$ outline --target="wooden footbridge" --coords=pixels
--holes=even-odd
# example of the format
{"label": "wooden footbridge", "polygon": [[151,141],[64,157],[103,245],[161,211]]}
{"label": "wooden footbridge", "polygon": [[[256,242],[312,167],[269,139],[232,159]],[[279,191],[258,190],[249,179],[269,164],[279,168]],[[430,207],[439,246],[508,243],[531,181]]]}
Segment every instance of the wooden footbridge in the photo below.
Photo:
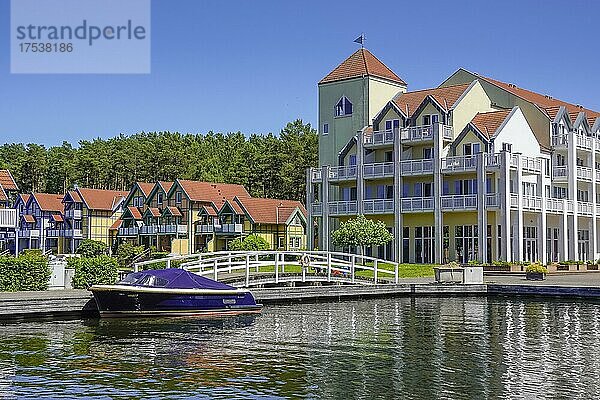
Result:
{"label": "wooden footbridge", "polygon": [[158,268],[181,268],[212,279],[238,287],[250,287],[280,285],[313,284],[360,284],[367,285],[393,283],[398,283],[398,263],[360,255],[335,252],[313,251],[264,251],[236,252],[220,251],[222,252],[202,253],[184,256],[174,256],[166,258],[135,263],[133,271]]}

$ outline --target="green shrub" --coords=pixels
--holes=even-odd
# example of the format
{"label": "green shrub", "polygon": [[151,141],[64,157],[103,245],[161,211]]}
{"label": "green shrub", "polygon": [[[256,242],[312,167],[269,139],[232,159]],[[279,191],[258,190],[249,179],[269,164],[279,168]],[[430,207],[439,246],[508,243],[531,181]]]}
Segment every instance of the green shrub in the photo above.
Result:
{"label": "green shrub", "polygon": [[546,268],[542,265],[541,264],[536,262],[537,263],[532,263],[526,266],[526,272],[536,273],[540,273],[547,274],[548,272],[547,268]]}
{"label": "green shrub", "polygon": [[17,257],[7,256],[0,256],[0,291],[23,291],[46,290],[48,287],[51,274],[51,270],[49,266],[47,257],[42,256],[40,252],[27,252]]}
{"label": "green shrub", "polygon": [[75,268],[75,272],[72,283],[74,288],[80,289],[84,289],[95,284],[113,284],[117,281],[118,275],[118,264],[116,259],[105,255],[101,255],[96,257],[92,257],[70,258],[68,261],[68,268]]}
{"label": "green shrub", "polygon": [[75,253],[82,255],[82,257],[94,257],[102,255],[107,254],[108,250],[108,246],[103,242],[89,239],[86,239],[81,242]]}
{"label": "green shrub", "polygon": [[135,257],[144,252],[144,246],[135,246],[130,243],[124,242],[119,245],[116,251],[116,257],[118,262],[121,267],[125,267],[131,263]]}
{"label": "green shrub", "polygon": [[269,243],[261,236],[254,234],[250,234],[252,235],[247,236],[244,240],[236,239],[229,243],[229,249],[233,251],[265,251],[270,249]]}
{"label": "green shrub", "polygon": [[153,251],[152,253],[151,251],[151,256],[149,256],[153,259],[160,259],[168,257],[169,253],[168,252],[160,251],[162,252],[157,251]]}

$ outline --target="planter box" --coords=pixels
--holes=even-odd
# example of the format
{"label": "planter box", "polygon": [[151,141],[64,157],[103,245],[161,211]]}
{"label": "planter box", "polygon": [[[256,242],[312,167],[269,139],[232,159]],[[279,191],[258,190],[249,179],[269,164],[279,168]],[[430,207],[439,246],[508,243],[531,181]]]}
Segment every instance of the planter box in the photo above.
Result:
{"label": "planter box", "polygon": [[526,279],[529,280],[545,280],[545,274],[540,272],[527,272],[526,275]]}
{"label": "planter box", "polygon": [[463,267],[463,282],[461,283],[468,284],[483,284],[483,277],[484,267],[482,266],[467,265]]}
{"label": "planter box", "polygon": [[596,264],[588,264],[587,266],[587,270],[598,270],[598,265]]}
{"label": "planter box", "polygon": [[511,265],[485,265],[484,267],[484,271],[489,272],[510,272],[511,270]]}
{"label": "planter box", "polygon": [[569,271],[569,265],[563,265],[559,264],[558,266],[557,264],[556,270],[559,271]]}
{"label": "planter box", "polygon": [[438,267],[434,267],[435,280],[439,283],[462,283],[464,275],[464,268],[454,268]]}

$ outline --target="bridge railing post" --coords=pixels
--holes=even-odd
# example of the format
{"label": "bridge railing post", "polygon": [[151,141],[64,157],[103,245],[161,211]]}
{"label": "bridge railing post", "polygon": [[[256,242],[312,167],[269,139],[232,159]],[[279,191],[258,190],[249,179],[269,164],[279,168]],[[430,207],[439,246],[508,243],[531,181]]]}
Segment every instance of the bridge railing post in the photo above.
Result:
{"label": "bridge railing post", "polygon": [[171,260],[170,258],[166,260],[166,268],[169,269],[171,268]]}
{"label": "bridge railing post", "polygon": [[232,260],[231,253],[229,253],[228,262],[228,272],[231,273],[232,271]]}
{"label": "bridge railing post", "polygon": [[377,284],[378,278],[378,261],[376,258],[374,261],[374,280],[375,284]]}
{"label": "bridge railing post", "polygon": [[259,271],[259,256],[257,252],[255,255],[255,258],[256,266],[255,266],[257,274]]}
{"label": "bridge railing post", "polygon": [[217,267],[218,263],[216,258],[213,262],[213,272],[214,280],[217,281],[218,279],[218,274]]}
{"label": "bridge railing post", "polygon": [[351,257],[351,282],[354,283],[355,283],[355,271],[356,261],[356,257],[357,256],[353,255]]}
{"label": "bridge railing post", "polygon": [[328,251],[327,256],[327,281],[330,282],[331,280],[331,266],[332,268],[331,261],[331,255]]}
{"label": "bridge railing post", "polygon": [[245,261],[245,265],[246,269],[245,270],[245,282],[246,282],[245,286],[247,287],[249,286],[250,268],[250,258],[249,254],[246,254]]}
{"label": "bridge railing post", "polygon": [[395,264],[394,271],[394,278],[395,284],[398,284],[399,282],[399,263],[396,262]]}
{"label": "bridge railing post", "polygon": [[275,283],[278,283],[279,281],[279,270],[278,272],[279,264],[279,254],[277,253],[275,253]]}

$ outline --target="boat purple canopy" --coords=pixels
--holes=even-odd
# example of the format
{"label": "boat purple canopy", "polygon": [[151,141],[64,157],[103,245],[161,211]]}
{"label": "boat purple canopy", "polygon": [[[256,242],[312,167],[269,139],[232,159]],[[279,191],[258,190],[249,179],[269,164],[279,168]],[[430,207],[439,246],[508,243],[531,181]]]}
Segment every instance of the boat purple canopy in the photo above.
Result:
{"label": "boat purple canopy", "polygon": [[236,289],[236,288],[198,275],[182,269],[172,268],[171,269],[149,270],[132,273],[127,275],[123,280],[117,283],[127,285],[157,287],[179,289],[206,289],[227,290]]}

